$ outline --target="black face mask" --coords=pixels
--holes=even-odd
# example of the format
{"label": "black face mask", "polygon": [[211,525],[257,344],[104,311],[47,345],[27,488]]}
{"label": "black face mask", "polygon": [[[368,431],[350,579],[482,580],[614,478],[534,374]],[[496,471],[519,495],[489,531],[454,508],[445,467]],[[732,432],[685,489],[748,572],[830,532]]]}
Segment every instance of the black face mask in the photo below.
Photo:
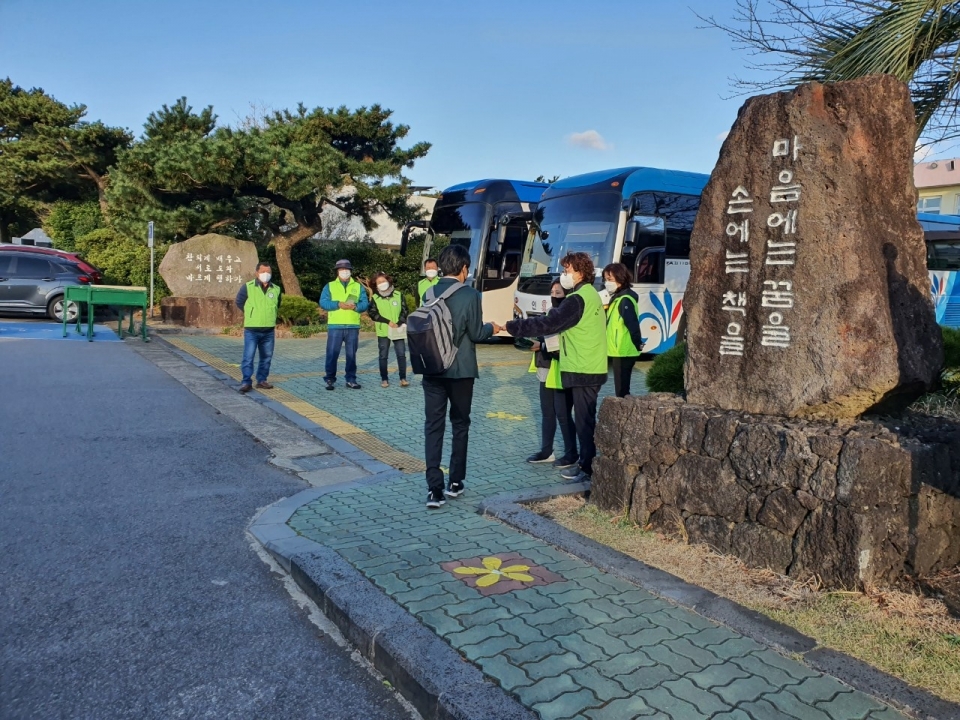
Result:
{"label": "black face mask", "polygon": [[552,297],[551,295],[551,303],[553,308],[557,308],[563,301],[566,298],[560,297]]}

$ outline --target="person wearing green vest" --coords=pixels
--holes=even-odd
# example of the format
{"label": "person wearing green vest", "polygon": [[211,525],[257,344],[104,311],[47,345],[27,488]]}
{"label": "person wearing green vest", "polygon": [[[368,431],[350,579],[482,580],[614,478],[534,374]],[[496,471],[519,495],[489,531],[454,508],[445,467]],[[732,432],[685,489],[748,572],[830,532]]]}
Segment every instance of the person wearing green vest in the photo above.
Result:
{"label": "person wearing green vest", "polygon": [[631,287],[631,274],[627,267],[620,263],[613,263],[606,266],[603,271],[604,286],[611,297],[606,314],[607,354],[611,361],[616,396],[621,398],[629,395],[633,368],[642,351],[644,344],[639,325],[638,297]]}
{"label": "person wearing green vest", "polygon": [[282,292],[278,286],[270,282],[272,275],[271,267],[268,263],[260,262],[256,269],[257,277],[241,287],[236,298],[236,305],[244,314],[244,342],[243,357],[241,365],[242,383],[239,389],[241,393],[249,392],[252,388],[253,365],[255,353],[259,353],[259,362],[256,374],[257,383],[256,387],[260,389],[272,389],[273,385],[267,381],[275,343],[275,330],[278,309]]}
{"label": "person wearing green vest", "polygon": [[336,264],[338,278],[325,285],[319,301],[320,307],[328,313],[327,323],[328,327],[325,361],[325,382],[327,390],[334,390],[335,386],[337,368],[341,347],[345,346],[346,353],[345,372],[346,386],[351,389],[361,389],[356,377],[356,355],[359,339],[360,313],[367,311],[369,303],[365,287],[352,277],[352,266],[349,260],[341,259]]}
{"label": "person wearing green vest", "polygon": [[394,287],[393,278],[380,271],[375,275],[371,290],[372,300],[368,311],[370,319],[374,321],[378,340],[379,366],[382,387],[389,387],[388,374],[388,360],[390,345],[393,344],[397,361],[401,387],[409,386],[406,376],[406,344],[404,338],[390,339],[391,331],[398,332],[406,323],[407,309],[401,292]]}
{"label": "person wearing green vest", "polygon": [[[527,458],[527,462],[535,464],[550,463],[559,470],[578,464],[577,443],[569,391],[564,390],[560,381],[559,360],[559,353],[547,350],[547,340],[541,336],[532,344],[533,356],[531,360],[530,373],[536,373],[539,383],[539,394],[541,414],[541,449]],[[547,312],[554,312],[564,300],[565,292],[559,282],[555,280],[550,289],[552,309]],[[559,459],[555,458],[553,449],[556,430],[558,423],[561,431],[564,451]]]}
{"label": "person wearing green vest", "polygon": [[601,387],[607,380],[606,324],[602,301],[593,284],[595,273],[593,262],[585,252],[569,253],[559,261],[564,271],[558,280],[567,293],[562,305],[546,315],[508,321],[505,328],[513,336],[533,337],[559,334],[559,365],[562,387],[570,391],[576,434],[580,445],[578,463],[561,471],[561,477],[570,482],[590,481],[592,474],[592,464],[596,454],[594,436],[598,395]]}
{"label": "person wearing green vest", "polygon": [[423,269],[425,277],[419,281],[417,289],[417,297],[420,306],[425,303],[425,294],[428,289],[436,284],[439,280],[439,268],[437,260],[433,258],[428,258],[424,263]]}

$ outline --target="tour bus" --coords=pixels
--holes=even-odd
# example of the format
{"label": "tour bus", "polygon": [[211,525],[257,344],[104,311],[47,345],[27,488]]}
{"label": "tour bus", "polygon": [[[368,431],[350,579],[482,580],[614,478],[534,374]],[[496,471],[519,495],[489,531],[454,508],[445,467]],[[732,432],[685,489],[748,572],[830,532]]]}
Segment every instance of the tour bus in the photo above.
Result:
{"label": "tour bus", "polygon": [[960,282],[957,277],[960,272],[960,216],[939,215],[922,213],[917,216],[924,230],[927,253],[928,269],[931,281],[931,287],[937,322],[942,325],[953,327],[960,327]]}
{"label": "tour bus", "polygon": [[[690,237],[701,194],[710,176],[704,174],[630,166],[561,179],[544,191],[534,210],[534,232],[538,240],[530,243],[515,298],[515,313],[523,318],[545,313],[549,307],[549,290],[552,282],[562,271],[558,261],[569,252],[586,252],[592,259],[597,272],[596,285],[602,287],[601,271],[605,265],[619,261],[628,267],[633,277],[633,288],[638,294],[641,331],[646,341],[643,353],[661,353],[675,345],[683,310],[683,297],[690,271],[689,259]],[[542,266],[547,266],[547,273],[534,274]]]}
{"label": "tour bus", "polygon": [[[526,255],[532,213],[535,203],[549,186],[544,183],[497,179],[486,179],[456,185],[445,189],[436,201],[430,221],[424,225],[427,233],[424,242],[423,259],[433,257],[436,240],[443,235],[450,243],[462,245],[469,251],[471,259],[469,283],[482,293],[483,321],[503,323],[513,317],[514,300],[520,275],[522,259]],[[401,240],[401,252],[405,254],[412,227],[408,226]],[[530,274],[547,271],[546,265],[537,266],[533,263]]]}

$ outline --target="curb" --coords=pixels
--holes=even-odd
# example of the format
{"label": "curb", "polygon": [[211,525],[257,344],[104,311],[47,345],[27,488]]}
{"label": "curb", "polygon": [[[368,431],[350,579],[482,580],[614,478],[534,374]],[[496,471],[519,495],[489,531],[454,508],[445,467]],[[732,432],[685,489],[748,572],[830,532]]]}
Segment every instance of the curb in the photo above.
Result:
{"label": "curb", "polygon": [[589,482],[579,486],[565,485],[494,496],[479,503],[478,513],[493,517],[512,527],[558,548],[602,570],[730,628],[751,639],[783,654],[797,656],[812,669],[834,677],[855,689],[888,703],[922,720],[960,720],[960,704],[942,699],[925,690],[914,687],[849,655],[821,646],[812,638],[732,601],[583,536],[527,509],[521,504],[546,500],[562,495],[575,494],[589,489]]}

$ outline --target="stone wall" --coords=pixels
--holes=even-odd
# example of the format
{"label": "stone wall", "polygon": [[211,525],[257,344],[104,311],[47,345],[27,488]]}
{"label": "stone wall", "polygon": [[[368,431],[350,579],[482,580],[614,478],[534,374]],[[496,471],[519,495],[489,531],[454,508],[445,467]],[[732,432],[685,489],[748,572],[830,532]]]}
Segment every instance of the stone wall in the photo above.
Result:
{"label": "stone wall", "polygon": [[627,513],[638,524],[669,532],[685,531],[691,542],[702,542],[742,558],[747,564],[795,577],[819,576],[827,586],[851,588],[895,582],[905,574],[925,574],[960,563],[960,426],[939,419],[915,417],[899,425],[864,420],[842,424],[754,415],[694,405],[667,393],[640,397],[606,398],[600,410],[596,435],[599,457],[594,466],[592,500],[602,509]]}
{"label": "stone wall", "polygon": [[244,319],[243,311],[236,307],[235,298],[199,297],[168,297],[161,300],[161,316],[164,323],[188,327],[209,328],[221,328],[241,324]]}

